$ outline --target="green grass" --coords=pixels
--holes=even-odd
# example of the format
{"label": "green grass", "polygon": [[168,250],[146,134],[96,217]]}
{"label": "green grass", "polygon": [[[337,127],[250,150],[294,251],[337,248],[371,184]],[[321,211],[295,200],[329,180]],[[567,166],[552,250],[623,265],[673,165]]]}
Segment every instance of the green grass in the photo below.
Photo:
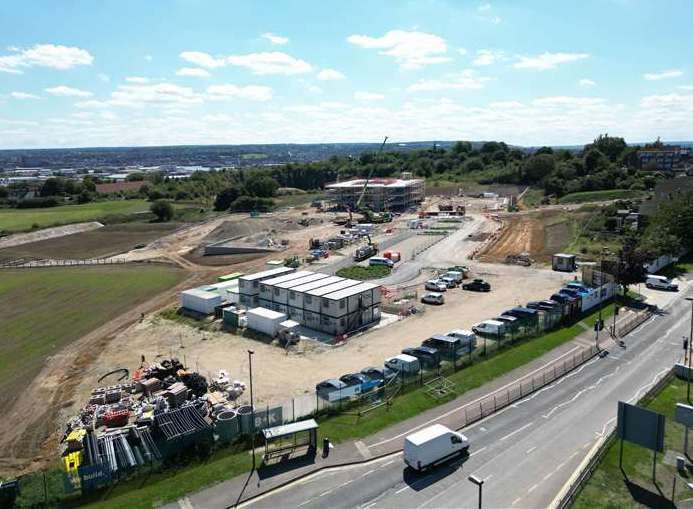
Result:
{"label": "green grass", "polygon": [[[667,501],[671,498],[674,477],[677,473],[675,467],[664,463],[665,454],[657,454],[657,478],[659,487],[666,497],[662,497],[652,482],[652,451],[630,443],[624,443],[623,463],[625,472],[632,484],[630,490],[619,467],[619,457],[620,441],[614,440],[598,466],[572,506],[578,509],[608,508],[651,507],[668,507]],[[682,442],[684,427],[675,421],[674,417],[676,402],[686,402],[686,382],[674,378],[655,398],[640,405],[666,416],[664,446],[665,452],[670,451],[675,456],[682,455]],[[685,487],[691,479],[689,474],[685,479],[678,475],[675,502],[691,497],[691,491]]]}
{"label": "green grass", "polygon": [[629,199],[642,197],[645,193],[642,191],[626,189],[615,189],[613,190],[589,191],[573,193],[565,195],[559,199],[559,204],[582,203],[596,201],[604,201],[622,199]]}
{"label": "green grass", "polygon": [[668,266],[659,271],[658,274],[663,275],[669,278],[679,277],[680,276],[693,271],[693,254],[689,253],[680,259],[679,261]]}
{"label": "green grass", "polygon": [[340,269],[335,274],[340,277],[361,280],[377,279],[390,275],[392,268],[383,265],[365,266],[354,265],[354,266],[347,267]]}
{"label": "green grass", "polygon": [[150,204],[144,200],[115,200],[94,202],[85,204],[59,206],[50,208],[30,209],[0,209],[0,230],[8,233],[13,232],[30,230],[36,225],[41,228],[80,222],[93,221],[111,216],[130,215],[141,212],[148,212]]}
{"label": "green grass", "polygon": [[541,204],[541,200],[545,197],[543,189],[532,189],[527,190],[521,201],[524,206],[528,208],[535,208]]}
{"label": "green grass", "polygon": [[305,192],[307,193],[289,194],[275,197],[274,200],[276,207],[294,207],[309,204],[315,200],[324,200],[325,196],[323,192]]}
{"label": "green grass", "polygon": [[47,357],[57,352],[65,346],[122,313],[179,282],[185,273],[170,266],[156,265],[128,266],[124,264],[98,267],[66,267],[54,268],[1,270],[0,277],[0,337],[0,407],[9,401],[37,374]]}
{"label": "green grass", "polygon": [[[139,482],[135,480],[115,487],[105,499],[92,507],[119,509],[123,507],[148,508],[155,504],[173,501],[188,493],[200,490],[210,485],[244,473],[250,469],[248,452],[227,453],[219,452],[207,462],[180,469],[172,474],[162,473]],[[456,385],[457,397],[540,357],[555,348],[571,340],[585,330],[576,324],[517,344],[511,348],[502,350],[487,359],[448,376]],[[453,399],[435,400],[419,389],[398,396],[389,410],[382,407],[372,411],[362,418],[345,414],[326,416],[318,419],[320,426],[319,437],[329,437],[332,442],[337,443],[364,437]],[[591,315],[584,320],[593,319]]]}

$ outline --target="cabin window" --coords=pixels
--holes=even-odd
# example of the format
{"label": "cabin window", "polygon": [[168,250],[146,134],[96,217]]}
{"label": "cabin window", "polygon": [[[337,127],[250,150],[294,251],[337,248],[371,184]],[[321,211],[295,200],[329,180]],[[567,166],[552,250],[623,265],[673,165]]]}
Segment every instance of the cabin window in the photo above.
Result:
{"label": "cabin window", "polygon": [[340,302],[339,307],[340,305],[340,309],[345,309],[346,305],[346,299],[341,299]]}
{"label": "cabin window", "polygon": [[274,294],[275,296],[279,296],[280,292],[279,288],[275,288],[274,290]]}
{"label": "cabin window", "polygon": [[305,303],[307,304],[311,304],[312,302],[312,297],[310,295],[306,295],[304,298]]}

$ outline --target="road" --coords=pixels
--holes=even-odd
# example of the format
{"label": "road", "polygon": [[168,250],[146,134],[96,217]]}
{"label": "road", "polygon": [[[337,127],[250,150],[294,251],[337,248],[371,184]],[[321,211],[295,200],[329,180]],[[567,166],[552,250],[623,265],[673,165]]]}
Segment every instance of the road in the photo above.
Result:
{"label": "road", "polygon": [[255,508],[287,507],[316,508],[332,507],[399,508],[476,507],[478,489],[466,479],[471,473],[484,479],[484,507],[547,507],[601,437],[609,433],[615,424],[617,400],[635,402],[681,356],[681,337],[689,333],[690,306],[680,293],[665,309],[662,315],[653,317],[626,338],[627,348],[623,350],[608,339],[602,346],[610,352],[603,358],[596,357],[563,378],[500,412],[464,430],[472,444],[470,457],[439,468],[426,475],[418,475],[404,467],[401,454],[359,465],[319,473],[247,504]]}

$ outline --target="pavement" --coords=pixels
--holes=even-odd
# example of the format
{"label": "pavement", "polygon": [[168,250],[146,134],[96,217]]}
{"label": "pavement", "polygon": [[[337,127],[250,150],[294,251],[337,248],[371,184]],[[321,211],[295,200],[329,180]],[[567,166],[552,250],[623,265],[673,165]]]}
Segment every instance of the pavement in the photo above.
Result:
{"label": "pavement", "polygon": [[516,370],[454,400],[360,441],[336,445],[327,459],[319,457],[280,468],[259,471],[230,480],[191,495],[167,507],[198,508],[221,508],[236,505],[258,507],[362,507],[367,509],[382,507],[475,507],[478,489],[466,479],[471,473],[484,479],[484,505],[488,507],[548,507],[583,462],[615,425],[616,403],[620,400],[635,402],[681,357],[681,336],[688,334],[690,305],[683,299],[687,290],[685,286],[680,293],[669,295],[661,313],[651,318],[625,338],[627,348],[621,348],[608,338],[601,344],[609,355],[592,358],[565,376],[506,408],[462,430],[472,442],[470,457],[443,466],[421,476],[404,467],[400,451],[405,435],[435,421],[457,428],[463,421],[458,408],[495,391],[563,356],[571,355],[571,349],[593,342],[593,332],[587,331],[575,340]]}

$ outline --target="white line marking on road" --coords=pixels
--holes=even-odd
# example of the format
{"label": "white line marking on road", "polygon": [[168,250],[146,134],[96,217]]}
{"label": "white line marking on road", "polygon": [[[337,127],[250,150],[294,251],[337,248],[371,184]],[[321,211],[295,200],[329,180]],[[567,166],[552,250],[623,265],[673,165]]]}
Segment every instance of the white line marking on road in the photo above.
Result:
{"label": "white line marking on road", "polygon": [[362,478],[367,476],[375,471],[374,469],[372,470],[370,470],[366,472],[360,476]]}
{"label": "white line marking on road", "polygon": [[323,496],[327,495],[333,491],[333,489],[329,489],[331,490],[328,490],[320,494],[318,497],[319,498]]}
{"label": "white line marking on road", "polygon": [[535,445],[534,447],[532,447],[526,451],[526,454],[529,454],[537,448]]}
{"label": "white line marking on road", "polygon": [[529,488],[527,492],[528,494],[535,490],[538,486],[540,484],[536,483],[538,484],[535,484]]}
{"label": "white line marking on road", "polygon": [[620,370],[621,366],[617,366],[615,370],[607,375],[601,377],[593,384],[577,392],[573,397],[568,400],[561,403],[552,408],[548,413],[543,415],[543,418],[548,419],[555,412],[561,408],[573,402],[578,398],[584,393],[588,391],[593,390],[605,380],[613,376]]}
{"label": "white line marking on road", "polygon": [[345,482],[340,485],[339,486],[339,487],[343,487],[348,485],[352,483],[355,480],[351,479],[353,480],[349,480]]}
{"label": "white line marking on road", "polygon": [[500,441],[503,441],[518,433],[519,433],[525,429],[533,425],[533,421],[524,426],[508,434],[501,438],[500,437]]}
{"label": "white line marking on road", "polygon": [[574,451],[568,458],[568,460],[572,459],[575,456],[580,452],[578,451]]}
{"label": "white line marking on road", "polygon": [[522,498],[523,497],[519,497],[517,498],[512,502],[511,506],[515,506]]}
{"label": "white line marking on road", "polygon": [[544,477],[542,481],[546,481],[552,476],[554,472],[551,472],[549,473],[545,476]]}
{"label": "white line marking on road", "polygon": [[459,411],[464,408],[478,403],[498,393],[502,392],[522,380],[524,380],[545,369],[550,365],[553,364],[567,356],[582,348],[581,346],[576,346],[558,357],[550,361],[522,377],[512,381],[496,390],[480,397],[470,402],[466,403],[430,420],[425,422],[397,435],[368,446],[370,448],[376,447],[410,434],[414,431],[425,427]]}
{"label": "white line marking on road", "polygon": [[376,505],[377,502],[372,502],[374,503],[371,503],[363,507],[363,509],[368,509],[373,506]]}
{"label": "white line marking on road", "polygon": [[310,499],[308,500],[307,500],[297,506],[297,507],[301,507],[310,503],[315,499]]}
{"label": "white line marking on road", "polygon": [[410,486],[406,486],[396,491],[395,494],[398,494],[410,488],[408,487]]}
{"label": "white line marking on road", "polygon": [[590,447],[590,446],[592,442],[589,442],[585,443],[582,447],[582,449],[586,449],[586,448]]}
{"label": "white line marking on road", "polygon": [[489,480],[493,477],[493,474],[491,474],[489,475],[482,480],[485,482]]}
{"label": "white line marking on road", "polygon": [[383,468],[395,462],[395,460],[390,460],[392,461],[389,461],[379,467],[379,468]]}
{"label": "white line marking on road", "polygon": [[479,429],[481,430],[479,431],[485,432],[488,430],[484,427],[482,425]]}
{"label": "white line marking on road", "polygon": [[469,454],[470,457],[474,456],[476,454],[480,453],[486,449],[487,449],[487,446],[485,446],[481,448],[477,450],[476,450]]}

